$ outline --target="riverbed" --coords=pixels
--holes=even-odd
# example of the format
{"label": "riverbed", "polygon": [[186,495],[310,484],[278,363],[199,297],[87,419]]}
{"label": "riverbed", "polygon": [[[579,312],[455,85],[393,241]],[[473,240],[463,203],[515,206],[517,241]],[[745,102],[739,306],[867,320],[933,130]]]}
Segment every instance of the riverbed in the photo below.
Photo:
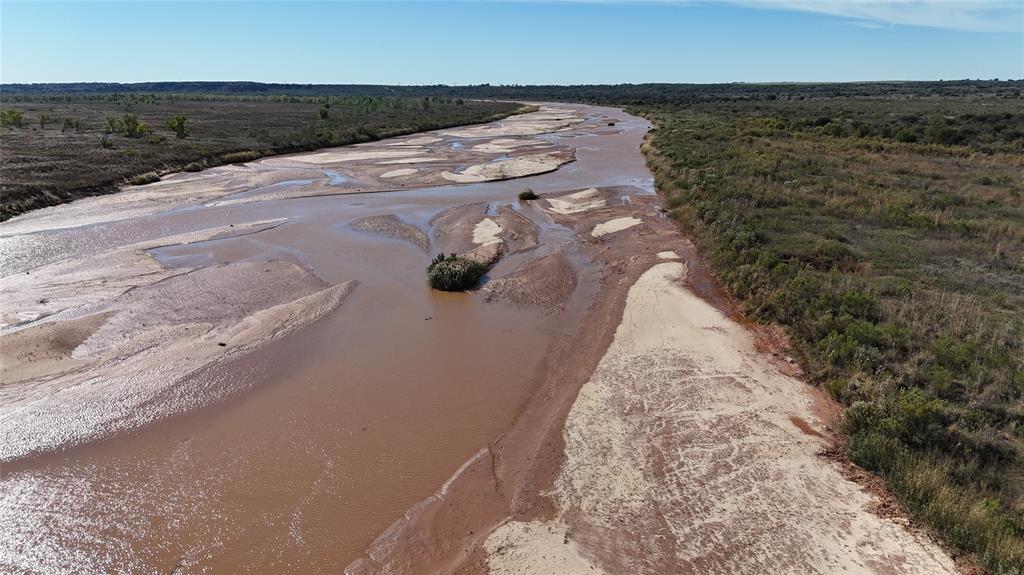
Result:
{"label": "riverbed", "polygon": [[[2,477],[0,485],[0,563],[18,572],[48,573],[338,572],[362,552],[383,529],[435,490],[483,445],[508,428],[536,385],[536,373],[553,338],[571,328],[597,287],[596,268],[574,248],[571,231],[516,197],[527,186],[540,193],[596,186],[628,186],[635,194],[651,194],[651,178],[637,150],[648,123],[610,108],[547,106],[531,118],[320,152],[315,158],[288,156],[191,175],[28,214],[0,225],[5,317],[5,367],[10,373],[0,388]],[[490,273],[497,278],[537,254],[565,252],[577,284],[558,310],[487,299],[486,293],[454,294],[429,290],[423,274],[432,254],[411,242],[352,229],[353,220],[389,214],[433,236],[432,219],[451,207],[485,203],[487,213],[510,208],[537,226],[537,247],[507,257]],[[555,171],[514,179],[462,183],[448,181],[490,156],[501,161],[524,147],[574,160]],[[384,193],[365,184],[397,168],[420,170],[391,177]],[[291,326],[276,333],[253,325]]]}

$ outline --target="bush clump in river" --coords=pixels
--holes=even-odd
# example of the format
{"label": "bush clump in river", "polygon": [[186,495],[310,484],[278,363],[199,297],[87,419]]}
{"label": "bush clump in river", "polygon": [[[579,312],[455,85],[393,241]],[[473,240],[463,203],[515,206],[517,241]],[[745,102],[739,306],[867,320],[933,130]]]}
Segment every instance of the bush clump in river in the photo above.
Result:
{"label": "bush clump in river", "polygon": [[525,201],[538,199],[539,196],[530,188],[526,188],[521,192],[520,192],[518,196],[519,200]]}
{"label": "bush clump in river", "polygon": [[435,257],[427,269],[428,280],[432,288],[445,291],[462,291],[476,286],[483,275],[487,271],[487,267],[477,261],[451,253],[447,255],[441,253]]}

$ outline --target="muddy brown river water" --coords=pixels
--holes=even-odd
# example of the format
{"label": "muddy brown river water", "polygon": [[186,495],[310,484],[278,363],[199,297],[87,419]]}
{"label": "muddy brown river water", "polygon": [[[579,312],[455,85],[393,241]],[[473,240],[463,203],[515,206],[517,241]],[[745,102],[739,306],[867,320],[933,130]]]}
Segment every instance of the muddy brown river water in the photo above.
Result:
{"label": "muddy brown river water", "polygon": [[[552,105],[535,114],[497,124],[222,168],[28,214],[0,225],[0,346],[0,573],[339,573],[410,507],[434,493],[462,464],[511,425],[536,386],[537,373],[553,340],[576,328],[598,285],[598,268],[576,248],[576,235],[540,209],[518,203],[515,195],[527,186],[542,194],[600,186],[652,194],[651,178],[638,149],[649,124],[609,108]],[[513,304],[475,294],[430,291],[423,274],[432,252],[477,238],[431,224],[444,210],[477,202],[489,217],[508,207],[529,220],[538,246],[508,251],[490,275],[504,276],[529,258],[561,252],[576,274],[572,296],[556,308]],[[351,228],[358,218],[390,214],[428,234],[431,254],[409,241]],[[517,232],[503,239],[511,247],[525,236]],[[552,170],[516,179],[486,180]]]}

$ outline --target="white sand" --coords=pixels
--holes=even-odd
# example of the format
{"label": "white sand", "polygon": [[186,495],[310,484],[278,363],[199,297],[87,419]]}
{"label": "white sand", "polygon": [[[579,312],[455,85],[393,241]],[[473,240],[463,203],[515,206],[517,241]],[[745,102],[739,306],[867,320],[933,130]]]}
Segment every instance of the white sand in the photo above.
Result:
{"label": "white sand", "polygon": [[549,107],[542,107],[539,111],[510,117],[498,123],[446,131],[446,135],[466,138],[534,135],[558,131],[581,123],[585,120],[581,115],[571,110],[565,110]]}
{"label": "white sand", "polygon": [[680,256],[674,251],[663,251],[657,253],[657,257],[660,259],[666,260],[679,259]]}
{"label": "white sand", "polygon": [[334,150],[324,151],[287,158],[289,160],[307,163],[324,164],[337,163],[360,160],[368,160],[392,158],[401,158],[424,155],[426,151],[421,149],[399,150],[354,150],[341,148]]}
{"label": "white sand", "polygon": [[401,169],[392,170],[384,173],[379,177],[386,178],[392,178],[406,176],[414,174],[418,172],[419,170],[415,168],[403,168]]}
{"label": "white sand", "polygon": [[385,145],[390,146],[423,145],[431,144],[442,141],[442,138],[433,136],[419,136],[417,137],[404,138],[397,141],[385,144]]}
{"label": "white sand", "polygon": [[490,218],[485,218],[474,226],[472,241],[479,245],[488,245],[502,241],[499,236],[502,231],[502,227],[494,220]]}
{"label": "white sand", "polygon": [[429,163],[437,160],[437,157],[415,157],[411,158],[404,158],[375,162],[376,165],[412,164]]}
{"label": "white sand", "polygon": [[542,153],[505,159],[489,163],[470,166],[461,172],[454,173],[449,171],[442,172],[442,177],[450,181],[465,183],[489,181],[519,177],[550,171],[555,169],[571,160],[562,154],[548,153]]}
{"label": "white sand", "polygon": [[580,555],[578,546],[567,534],[565,526],[557,522],[546,523],[538,522],[510,522],[504,524],[491,533],[485,542],[484,547],[488,555],[488,563],[491,575],[600,575],[602,572]]}
{"label": "white sand", "polygon": [[551,494],[560,510],[554,521],[501,526],[486,539],[487,561],[493,573],[559,573],[564,561],[552,550],[550,530],[567,530],[581,542],[574,554],[594,562],[602,551],[615,559],[622,573],[896,573],[932,575],[956,573],[953,561],[930,541],[868,511],[871,496],[843,477],[833,464],[817,456],[824,440],[803,433],[789,419],[795,415],[820,428],[804,384],[778,372],[755,348],[751,334],[679,284],[686,267],[680,262],[666,262],[649,269],[629,290],[623,318],[606,353],[572,407],[565,423],[565,461]]}
{"label": "white sand", "polygon": [[541,140],[525,139],[497,138],[489,142],[475,145],[471,148],[473,152],[492,153],[508,153],[514,151],[514,148],[545,143]]}
{"label": "white sand", "polygon": [[635,226],[641,223],[642,219],[635,217],[620,217],[596,225],[590,234],[594,237],[598,237],[624,230]]}
{"label": "white sand", "polygon": [[600,192],[595,188],[590,188],[585,190],[566,195],[559,198],[545,198],[549,205],[551,210],[559,214],[568,215],[606,206],[606,200],[598,196]]}

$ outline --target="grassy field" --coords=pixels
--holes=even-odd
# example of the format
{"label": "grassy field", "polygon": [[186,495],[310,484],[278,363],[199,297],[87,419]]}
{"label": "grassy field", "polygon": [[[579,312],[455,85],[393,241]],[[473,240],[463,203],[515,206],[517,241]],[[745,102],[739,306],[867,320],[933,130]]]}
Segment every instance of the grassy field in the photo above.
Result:
{"label": "grassy field", "polygon": [[251,160],[260,156],[368,141],[408,133],[493,120],[514,113],[518,105],[444,98],[412,98],[357,96],[216,96],[200,94],[5,94],[0,109],[0,147],[4,159],[0,165],[0,221],[31,209],[66,202],[82,196],[114,192],[119,184],[152,182],[160,173],[184,169],[195,170],[219,164]]}
{"label": "grassy field", "polygon": [[658,187],[683,229],[698,242],[722,281],[756,319],[785,325],[808,375],[846,405],[847,450],[852,461],[882,474],[910,513],[998,574],[1024,573],[1024,465],[1021,458],[1024,417],[1024,106],[1019,98],[922,96],[910,98],[828,98],[786,101],[726,101],[641,107],[634,110],[655,121],[648,154]]}

